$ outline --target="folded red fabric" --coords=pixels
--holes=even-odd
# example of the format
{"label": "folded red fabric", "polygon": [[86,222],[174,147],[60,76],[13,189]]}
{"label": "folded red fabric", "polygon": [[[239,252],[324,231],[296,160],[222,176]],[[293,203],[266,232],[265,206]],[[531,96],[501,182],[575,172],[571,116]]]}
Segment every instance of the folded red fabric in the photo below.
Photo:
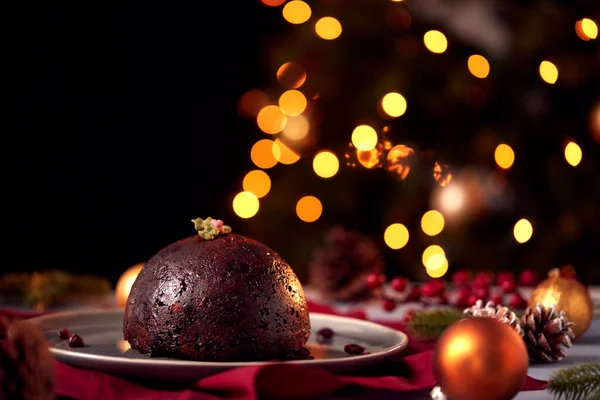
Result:
{"label": "folded red fabric", "polygon": [[[409,347],[402,357],[379,368],[371,369],[363,376],[343,376],[314,367],[283,362],[257,366],[234,369],[204,378],[189,387],[159,387],[154,384],[135,383],[121,378],[94,371],[75,368],[59,362],[55,362],[57,396],[78,400],[114,399],[135,400],[141,399],[158,400],[207,400],[220,399],[251,400],[267,398],[288,399],[314,398],[328,395],[339,394],[340,390],[354,387],[407,392],[430,389],[436,384],[432,368],[432,358],[434,342],[421,342],[411,339]],[[540,390],[545,388],[547,382],[529,378],[523,390]],[[309,306],[312,312],[339,314],[327,306],[313,303]],[[22,314],[0,309],[0,314],[8,315],[13,318],[29,318],[35,314]],[[364,319],[366,315],[358,310],[343,315]],[[398,329],[404,328],[401,323],[383,323]]]}

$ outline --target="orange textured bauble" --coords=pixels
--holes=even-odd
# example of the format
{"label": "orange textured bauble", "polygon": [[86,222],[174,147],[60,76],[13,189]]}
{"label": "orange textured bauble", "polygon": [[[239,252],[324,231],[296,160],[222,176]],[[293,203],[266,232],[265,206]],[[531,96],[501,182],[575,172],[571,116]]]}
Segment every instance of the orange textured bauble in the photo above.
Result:
{"label": "orange textured bauble", "polygon": [[526,381],[529,364],[529,358],[524,341],[516,332],[507,325],[493,318],[478,317],[464,319],[454,323],[443,332],[438,341],[434,351],[433,366],[436,379],[443,393],[451,400],[506,400],[514,398],[521,389]]}
{"label": "orange textured bauble", "polygon": [[594,305],[587,288],[576,279],[562,276],[560,270],[556,269],[549,272],[547,279],[543,281],[535,287],[528,302],[530,307],[534,307],[539,303],[547,307],[555,304],[557,310],[565,312],[569,321],[573,323],[572,329],[575,336],[577,338],[584,334],[589,328],[594,316]]}
{"label": "orange textured bauble", "polygon": [[134,265],[129,268],[122,274],[117,283],[115,290],[115,297],[116,303],[118,307],[124,308],[126,304],[132,286],[143,267],[144,263],[139,263]]}

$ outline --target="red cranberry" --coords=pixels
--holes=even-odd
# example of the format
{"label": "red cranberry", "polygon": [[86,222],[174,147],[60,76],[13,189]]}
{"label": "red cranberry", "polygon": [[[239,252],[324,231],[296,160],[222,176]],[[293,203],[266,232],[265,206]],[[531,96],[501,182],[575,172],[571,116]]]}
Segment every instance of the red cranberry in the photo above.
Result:
{"label": "red cranberry", "polygon": [[475,276],[473,284],[477,283],[478,286],[487,286],[491,285],[494,280],[494,275],[493,273],[489,271],[484,271],[486,272],[480,272]]}
{"label": "red cranberry", "polygon": [[498,286],[502,286],[505,281],[515,281],[515,276],[513,272],[507,271],[502,271],[497,274],[496,279],[496,283]]}
{"label": "red cranberry", "polygon": [[300,347],[292,350],[290,354],[290,359],[295,360],[301,360],[312,359],[314,358],[311,353],[309,349],[305,347]]}
{"label": "red cranberry", "polygon": [[65,340],[69,339],[71,335],[68,329],[64,328],[58,332],[58,336],[61,340]]}
{"label": "red cranberry", "polygon": [[412,286],[411,290],[406,298],[406,301],[410,301],[415,302],[420,300],[421,298],[421,290],[419,286],[415,285],[413,286]]}
{"label": "red cranberry", "polygon": [[365,350],[365,348],[364,347],[357,344],[348,344],[344,346],[344,351],[349,354],[354,355],[358,355],[364,352]]}
{"label": "red cranberry", "polygon": [[514,309],[522,309],[526,307],[527,303],[523,297],[517,292],[513,294],[512,294],[509,300],[509,305]]}
{"label": "red cranberry", "polygon": [[489,298],[490,292],[488,287],[482,287],[475,289],[473,293],[478,299],[486,300]]}
{"label": "red cranberry", "polygon": [[410,322],[415,314],[418,313],[418,310],[410,309],[405,312],[402,322],[406,324],[406,323]]}
{"label": "red cranberry", "polygon": [[328,340],[332,338],[334,334],[334,332],[332,329],[328,328],[321,328],[317,333],[317,335],[321,338]]}
{"label": "red cranberry", "polygon": [[75,334],[69,338],[68,343],[69,347],[75,348],[84,347],[85,347],[85,345],[84,341],[79,335]]}
{"label": "red cranberry", "polygon": [[385,298],[383,302],[383,308],[387,311],[393,311],[396,307],[396,303],[393,299]]}
{"label": "red cranberry", "polygon": [[472,277],[472,273],[470,271],[466,270],[460,270],[455,272],[452,279],[453,283],[461,285],[467,284],[471,281]]}
{"label": "red cranberry", "polygon": [[501,287],[504,293],[514,293],[517,289],[517,283],[513,280],[506,280],[502,282]]}
{"label": "red cranberry", "polygon": [[358,355],[368,355],[372,353],[365,351],[364,351]]}
{"label": "red cranberry", "polygon": [[449,304],[449,300],[447,294],[444,292],[438,296],[439,304],[442,305],[447,305]]}
{"label": "red cranberry", "polygon": [[503,297],[500,295],[496,295],[492,297],[491,300],[495,305],[502,305],[503,303]]}
{"label": "red cranberry", "polygon": [[465,308],[469,306],[470,299],[470,295],[462,295],[464,296],[459,296],[456,300],[454,304],[455,307],[461,308]]}
{"label": "red cranberry", "polygon": [[367,276],[367,284],[369,288],[374,289],[380,288],[386,280],[385,275],[381,274],[372,273]]}
{"label": "red cranberry", "polygon": [[469,307],[474,306],[479,298],[478,297],[474,295],[470,295],[467,300],[468,306]]}
{"label": "red cranberry", "polygon": [[535,271],[530,269],[525,269],[527,270],[522,271],[519,276],[519,283],[523,286],[536,286],[539,281],[538,275]]}
{"label": "red cranberry", "polygon": [[406,288],[408,285],[409,281],[407,278],[401,277],[394,277],[391,282],[391,285],[394,290],[398,292],[403,292]]}

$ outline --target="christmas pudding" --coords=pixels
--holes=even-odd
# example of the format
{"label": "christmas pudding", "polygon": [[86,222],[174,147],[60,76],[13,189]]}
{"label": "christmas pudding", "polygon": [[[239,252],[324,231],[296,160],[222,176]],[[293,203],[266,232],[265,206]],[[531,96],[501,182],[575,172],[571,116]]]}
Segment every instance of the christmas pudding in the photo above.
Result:
{"label": "christmas pudding", "polygon": [[149,355],[204,361],[244,361],[278,359],[293,350],[305,346],[310,332],[310,323],[304,291],[296,275],[287,263],[274,251],[262,243],[243,236],[231,233],[231,229],[221,221],[209,218],[193,220],[198,234],[178,241],[162,249],[145,264],[132,287],[125,307],[124,324],[124,339],[129,341],[131,347]]}

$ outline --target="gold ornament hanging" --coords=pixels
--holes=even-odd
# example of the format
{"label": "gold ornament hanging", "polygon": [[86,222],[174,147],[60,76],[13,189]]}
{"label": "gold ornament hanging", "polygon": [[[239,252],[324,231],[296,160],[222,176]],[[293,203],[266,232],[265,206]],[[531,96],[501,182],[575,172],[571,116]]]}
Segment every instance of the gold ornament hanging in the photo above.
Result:
{"label": "gold ornament hanging", "polygon": [[534,308],[539,303],[545,307],[549,307],[555,305],[557,311],[564,311],[568,319],[573,323],[572,330],[577,339],[588,330],[591,324],[594,313],[594,309],[593,302],[587,288],[574,278],[561,276],[559,269],[553,269],[548,273],[548,278],[536,286],[528,302],[530,307]]}

